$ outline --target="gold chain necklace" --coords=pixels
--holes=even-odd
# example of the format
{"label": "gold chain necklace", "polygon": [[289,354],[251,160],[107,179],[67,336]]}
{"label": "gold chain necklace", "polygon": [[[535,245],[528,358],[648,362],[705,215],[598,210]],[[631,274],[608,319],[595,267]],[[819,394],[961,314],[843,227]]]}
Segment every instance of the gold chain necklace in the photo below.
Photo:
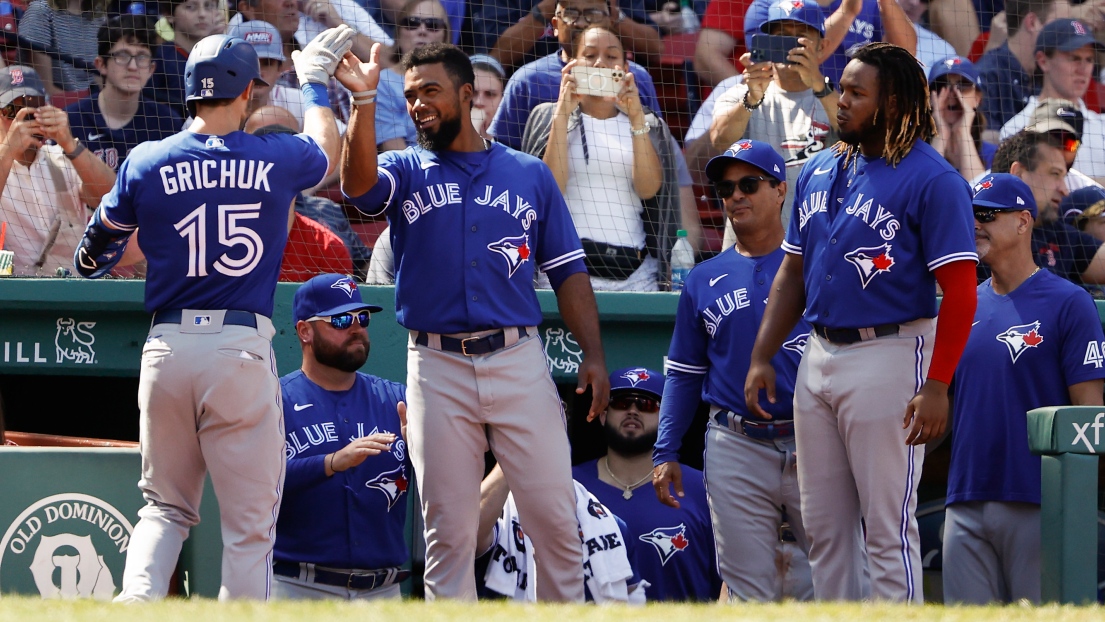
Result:
{"label": "gold chain necklace", "polygon": [[632,489],[641,485],[653,476],[652,475],[651,471],[644,477],[632,485],[627,485],[615,476],[609,466],[609,460],[608,456],[604,456],[604,465],[611,479],[617,484],[624,489],[622,496],[627,500],[631,499],[633,495]]}

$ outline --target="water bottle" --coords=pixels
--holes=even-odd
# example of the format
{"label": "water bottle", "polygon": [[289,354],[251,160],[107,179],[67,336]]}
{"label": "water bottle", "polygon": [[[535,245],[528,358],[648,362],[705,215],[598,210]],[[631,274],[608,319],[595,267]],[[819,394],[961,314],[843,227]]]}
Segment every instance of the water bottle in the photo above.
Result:
{"label": "water bottle", "polygon": [[700,23],[697,15],[691,5],[690,0],[680,0],[680,13],[682,20],[682,32],[690,34],[697,33],[700,29]]}
{"label": "water bottle", "polygon": [[687,237],[687,231],[681,229],[677,231],[677,240],[674,245],[671,252],[672,286],[672,291],[682,291],[687,276],[695,264],[695,255]]}

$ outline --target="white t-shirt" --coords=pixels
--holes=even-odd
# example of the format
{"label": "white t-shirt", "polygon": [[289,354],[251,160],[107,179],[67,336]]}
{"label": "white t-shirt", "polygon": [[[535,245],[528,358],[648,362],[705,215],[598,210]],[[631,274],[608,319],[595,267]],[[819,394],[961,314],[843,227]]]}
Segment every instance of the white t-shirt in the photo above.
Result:
{"label": "white t-shirt", "polygon": [[711,92],[711,93],[698,109],[684,137],[684,147],[708,132],[713,120],[715,106],[718,99],[734,86],[743,82],[743,76],[739,74],[722,80]]}
{"label": "white t-shirt", "polygon": [[[1093,178],[1105,178],[1105,120],[1102,115],[1087,108],[1082,100],[1076,101],[1084,118],[1083,127],[1082,142],[1073,166],[1086,175]],[[1032,95],[1024,109],[1009,120],[1001,129],[1000,138],[1004,140],[1023,129],[1028,125],[1038,104],[1038,97]]]}
{"label": "white t-shirt", "polygon": [[[90,214],[79,197],[79,177],[59,145],[48,145],[41,148],[34,162],[29,167],[17,162],[13,162],[0,199],[0,218],[8,224],[4,249],[15,252],[13,275],[33,276],[37,274],[53,276],[58,266],[72,269],[74,252],[81,239]],[[34,265],[48,241],[55,223],[58,233],[41,269]],[[63,183],[60,189],[47,159],[53,163]]]}

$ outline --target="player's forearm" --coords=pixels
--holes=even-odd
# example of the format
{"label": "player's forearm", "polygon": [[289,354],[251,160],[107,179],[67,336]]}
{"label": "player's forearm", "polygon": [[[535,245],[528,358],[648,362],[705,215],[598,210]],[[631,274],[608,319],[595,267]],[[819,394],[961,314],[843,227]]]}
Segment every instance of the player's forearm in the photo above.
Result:
{"label": "player's forearm", "polygon": [[568,166],[567,127],[568,120],[566,116],[557,114],[550,125],[549,136],[543,160],[549,168],[557,182],[559,188],[562,194],[566,192],[569,176]]}
{"label": "player's forearm", "polygon": [[669,369],[666,373],[660,412],[658,434],[653,453],[653,464],[657,465],[667,462],[678,461],[678,453],[684,436],[692,423],[700,401],[703,383],[705,378],[705,374],[692,374]]}
{"label": "player's forearm", "polygon": [[956,367],[966,345],[970,332],[977,304],[975,265],[974,260],[962,260],[943,265],[935,269],[934,274],[943,292],[943,297],[937,317],[937,324],[932,359],[927,375],[928,379],[950,384]]}
{"label": "player's forearm", "polygon": [[752,352],[751,359],[753,363],[767,363],[778,351],[789,334],[801,318],[806,303],[803,275],[803,256],[787,253],[784,258],[773,282],[772,288]]}
{"label": "player's forearm", "polygon": [[495,523],[501,515],[510,491],[500,465],[496,464],[486,478],[481,482],[480,493],[479,518],[477,532],[477,554],[483,553],[491,547]]}
{"label": "player's forearm", "polygon": [[[660,189],[663,179],[663,170],[657,153],[649,134],[647,133],[631,137],[633,150],[633,177],[634,189],[640,199],[647,200],[653,198]],[[644,122],[640,121],[640,127],[644,127]]]}
{"label": "player's forearm", "polygon": [[310,488],[323,482],[327,479],[325,464],[327,454],[299,458],[294,458],[287,461],[284,491],[289,492],[296,492]]}
{"label": "player's forearm", "polygon": [[341,138],[338,132],[333,112],[330,108],[321,106],[313,106],[306,109],[304,113],[304,133],[313,138],[327,156],[328,164],[326,175],[330,174],[336,167],[341,154]]}
{"label": "player's forearm", "polygon": [[1105,386],[1105,381],[1099,379],[1074,384],[1068,387],[1070,397],[1072,405],[1079,406],[1103,406],[1103,386]]}
{"label": "player's forearm", "polygon": [[647,25],[639,23],[631,19],[627,18],[614,24],[616,32],[628,51],[633,52],[635,61],[643,65],[650,65],[659,59],[663,52],[663,45],[658,31]]}
{"label": "player's forearm", "polygon": [[917,34],[912,22],[896,0],[878,0],[879,11],[884,33],[884,41],[900,46],[912,54],[916,54],[917,48]]}
{"label": "player's forearm", "polygon": [[713,150],[719,153],[727,149],[731,144],[744,136],[752,112],[747,109],[742,101],[714,118],[709,131],[710,142]]}
{"label": "player's forearm", "polygon": [[596,301],[587,272],[578,272],[566,278],[556,292],[560,315],[582,349],[584,356],[605,364],[604,352],[599,331],[599,319]]}
{"label": "player's forearm", "polygon": [[537,41],[542,37],[546,26],[528,14],[517,23],[509,27],[502,33],[488,54],[500,61],[505,66],[516,67],[522,64],[525,54],[532,50]]}
{"label": "player's forearm", "polygon": [[375,103],[353,107],[345,137],[345,143],[341,155],[341,187],[344,194],[350,197],[358,197],[369,191],[377,182],[377,154],[375,134]]}

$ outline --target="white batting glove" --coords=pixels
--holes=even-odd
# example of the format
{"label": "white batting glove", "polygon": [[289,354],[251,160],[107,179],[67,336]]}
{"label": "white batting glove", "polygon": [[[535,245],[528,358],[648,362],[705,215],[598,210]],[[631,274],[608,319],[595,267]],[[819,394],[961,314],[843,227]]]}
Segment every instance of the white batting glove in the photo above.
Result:
{"label": "white batting glove", "polygon": [[292,59],[300,85],[308,83],[327,84],[341,59],[352,47],[352,40],[356,32],[346,24],[323,31],[302,50],[293,52]]}

